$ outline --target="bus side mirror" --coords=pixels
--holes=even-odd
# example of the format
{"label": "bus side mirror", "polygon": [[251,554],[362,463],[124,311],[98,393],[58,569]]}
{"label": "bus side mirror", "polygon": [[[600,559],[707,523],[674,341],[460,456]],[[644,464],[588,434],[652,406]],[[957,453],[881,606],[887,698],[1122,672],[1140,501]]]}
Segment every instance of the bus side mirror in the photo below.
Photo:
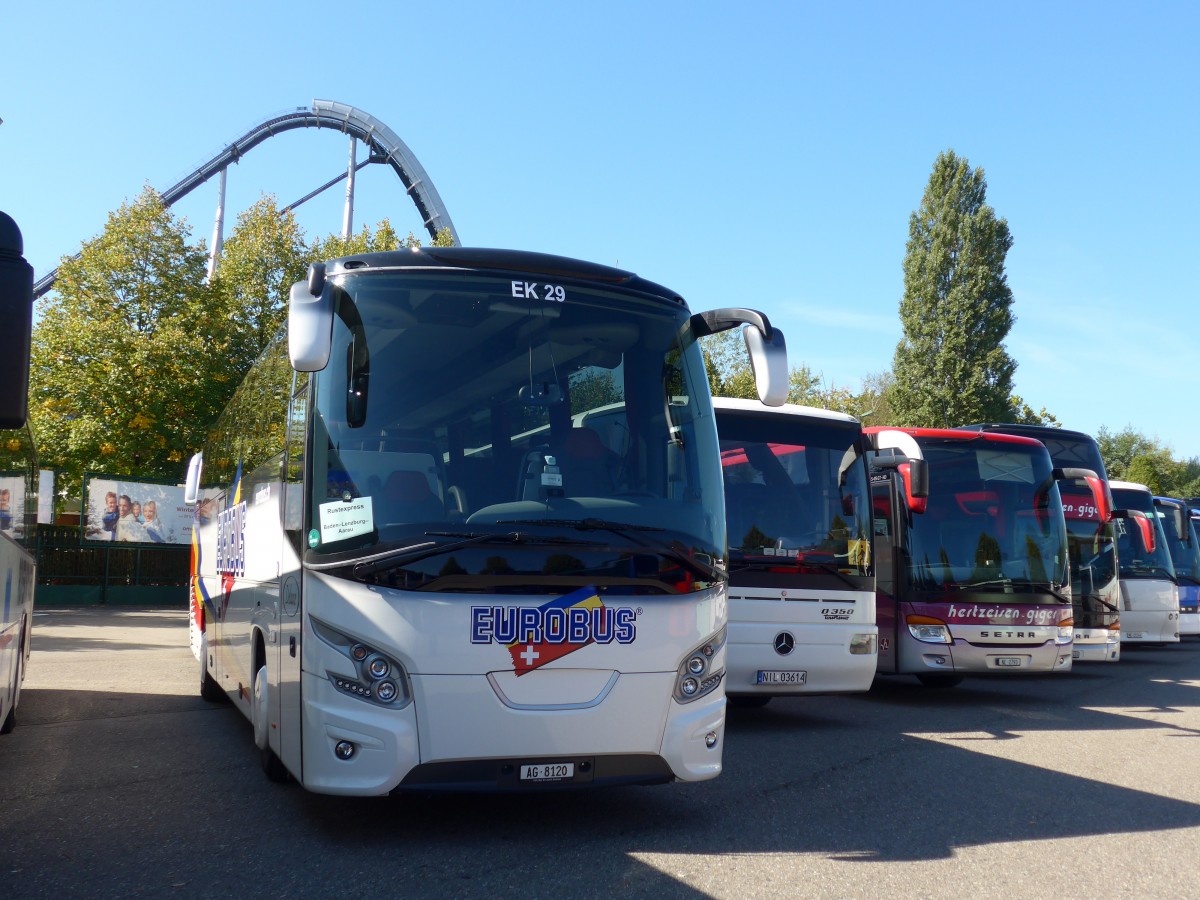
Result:
{"label": "bus side mirror", "polygon": [[1122,509],[1113,511],[1112,518],[1130,520],[1137,523],[1137,530],[1140,535],[1142,546],[1147,554],[1153,554],[1156,549],[1156,542],[1154,524],[1143,511],[1131,509]]}
{"label": "bus side mirror", "polygon": [[744,325],[743,334],[760,401],[769,406],[781,406],[786,400],[789,388],[789,376],[784,335],[780,330],[772,327],[766,316],[757,310],[740,308],[721,308],[693,314],[685,327],[695,339],[728,330],[738,325]]}
{"label": "bus side mirror", "polygon": [[28,409],[28,392],[33,300],[33,269],[23,257],[23,238],[14,220],[0,211],[0,322],[4,323],[0,330],[0,429],[16,429],[25,426]]}
{"label": "bus side mirror", "polygon": [[758,326],[748,325],[743,328],[743,335],[750,360],[760,401],[768,406],[780,406],[786,401],[789,390],[789,378],[785,339],[783,333],[777,328],[771,328],[769,337]]}
{"label": "bus side mirror", "polygon": [[1100,522],[1108,522],[1112,516],[1112,511],[1109,501],[1109,495],[1102,480],[1094,470],[1083,468],[1068,467],[1053,469],[1052,478],[1057,481],[1082,481],[1086,482],[1091,492]]}
{"label": "bus side mirror", "polygon": [[1188,526],[1189,516],[1186,506],[1182,501],[1155,498],[1155,506],[1165,518],[1168,513],[1173,525],[1176,538],[1185,545],[1190,545],[1190,530]]}
{"label": "bus side mirror", "polygon": [[882,455],[877,451],[871,455],[871,469],[884,470],[892,469],[897,472],[903,489],[905,504],[911,513],[920,514],[926,512],[929,492],[928,463],[924,458],[913,458],[901,455]]}
{"label": "bus side mirror", "polygon": [[[311,267],[308,281],[294,283],[290,290],[288,314],[288,338],[290,362],[296,371],[307,372],[321,371],[328,365],[332,342],[333,312],[333,299],[331,290],[324,278],[324,263],[314,263]],[[314,273],[319,265],[319,279]]]}
{"label": "bus side mirror", "polygon": [[184,496],[184,502],[189,505],[197,504],[199,497],[199,489],[203,460],[203,452],[198,452],[192,456],[189,462],[185,483]]}
{"label": "bus side mirror", "polygon": [[905,488],[905,502],[912,513],[920,514],[925,512],[927,508],[928,490],[928,471],[927,462],[923,459],[916,459],[900,464],[897,468]]}

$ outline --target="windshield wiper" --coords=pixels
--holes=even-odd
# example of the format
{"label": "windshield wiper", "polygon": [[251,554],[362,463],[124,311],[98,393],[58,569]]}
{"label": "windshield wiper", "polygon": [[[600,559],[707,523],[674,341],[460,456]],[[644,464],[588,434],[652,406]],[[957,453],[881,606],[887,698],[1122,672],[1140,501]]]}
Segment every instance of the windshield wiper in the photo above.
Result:
{"label": "windshield wiper", "polygon": [[1004,587],[1007,593],[1029,593],[1039,590],[1049,593],[1062,603],[1068,604],[1072,601],[1061,591],[1060,586],[1052,582],[1015,581],[1011,578],[1003,577],[996,579],[990,579],[971,582],[955,583],[953,586],[961,590],[968,590],[1000,586]]}
{"label": "windshield wiper", "polygon": [[861,585],[852,580],[849,574],[841,570],[837,563],[823,560],[793,557],[769,557],[747,556],[743,550],[730,549],[730,564],[732,569],[737,562],[739,568],[754,568],[763,567],[782,568],[792,566],[797,568],[802,567],[812,567],[835,576],[850,588],[856,590],[861,590]]}
{"label": "windshield wiper", "polygon": [[582,531],[602,530],[624,537],[636,544],[663,556],[676,561],[702,574],[712,581],[723,580],[723,574],[719,569],[689,555],[686,551],[678,549],[672,545],[657,541],[646,540],[636,534],[638,532],[662,532],[667,529],[658,526],[638,525],[611,521],[591,517],[578,520],[570,519],[508,520],[496,524],[521,524],[571,528]]}
{"label": "windshield wiper", "polygon": [[339,569],[353,564],[352,573],[355,578],[362,580],[379,571],[404,565],[429,557],[453,551],[469,545],[489,542],[510,544],[521,543],[580,543],[569,539],[560,539],[540,537],[517,531],[505,533],[483,532],[451,532],[429,531],[426,535],[444,537],[459,537],[463,539],[447,543],[429,541],[398,548],[353,561],[341,561],[322,563],[305,562],[305,568],[317,570]]}

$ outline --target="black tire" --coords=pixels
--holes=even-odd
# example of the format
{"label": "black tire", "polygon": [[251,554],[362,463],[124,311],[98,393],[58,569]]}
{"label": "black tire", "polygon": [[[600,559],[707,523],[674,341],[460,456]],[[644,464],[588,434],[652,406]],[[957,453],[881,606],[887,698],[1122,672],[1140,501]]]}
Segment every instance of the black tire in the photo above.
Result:
{"label": "black tire", "polygon": [[256,674],[253,689],[252,703],[254,716],[255,743],[259,753],[260,763],[264,773],[269,780],[276,783],[286,783],[289,779],[289,773],[278,757],[269,746],[268,727],[266,721],[259,721],[259,717],[265,714],[260,703],[260,696],[264,696],[268,686],[267,665],[261,665]]}
{"label": "black tire", "polygon": [[748,709],[755,709],[764,707],[771,701],[772,697],[768,695],[727,695],[727,700],[730,705],[735,708]]}
{"label": "black tire", "polygon": [[207,649],[206,644],[202,642],[200,665],[200,694],[203,699],[210,702],[221,702],[228,699],[218,683],[210,674],[207,667]]}
{"label": "black tire", "polygon": [[916,677],[921,684],[927,688],[934,689],[945,689],[954,687],[960,684],[963,680],[962,676],[933,674],[918,674]]}
{"label": "black tire", "polygon": [[269,781],[276,783],[285,783],[289,781],[290,775],[276,754],[268,748],[260,751],[260,763],[264,773]]}
{"label": "black tire", "polygon": [[14,693],[12,706],[0,726],[0,734],[10,734],[16,727],[16,711],[19,701],[24,674],[25,656],[26,625],[22,623],[21,635],[17,645],[17,658],[16,687]]}

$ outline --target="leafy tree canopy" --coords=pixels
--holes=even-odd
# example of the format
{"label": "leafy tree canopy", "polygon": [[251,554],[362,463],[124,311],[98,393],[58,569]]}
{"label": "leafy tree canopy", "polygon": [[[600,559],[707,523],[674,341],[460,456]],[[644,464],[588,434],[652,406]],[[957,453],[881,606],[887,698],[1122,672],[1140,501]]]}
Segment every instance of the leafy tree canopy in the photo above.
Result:
{"label": "leafy tree canopy", "polygon": [[54,292],[42,300],[32,346],[31,377],[31,419],[44,466],[58,470],[62,483],[73,488],[88,470],[133,477],[177,479],[185,450],[198,445],[205,426],[219,412],[238,373],[231,357],[234,318],[223,305],[220,295],[205,284],[206,257],[202,246],[191,245],[188,225],[172,215],[157,193],[147,187],[137,199],[110,215],[102,235],[85,244],[78,258],[63,260]]}
{"label": "leafy tree canopy", "polygon": [[1007,225],[986,202],[986,183],[982,169],[971,169],[967,160],[948,150],[937,157],[919,209],[911,215],[904,267],[904,292],[899,306],[904,335],[896,349],[893,364],[895,379],[891,399],[896,424],[915,426],[947,426],[970,421],[1006,421],[1011,411],[1012,378],[1016,365],[1002,345],[1013,324],[1012,297],[1004,270],[1005,257],[1013,242]]}
{"label": "leafy tree canopy", "polygon": [[1149,437],[1127,425],[1122,431],[1115,433],[1102,426],[1095,436],[1110,479],[1129,481],[1144,484],[1157,495],[1180,498],[1200,496],[1200,459],[1181,460],[1174,457],[1170,450],[1154,438]]}

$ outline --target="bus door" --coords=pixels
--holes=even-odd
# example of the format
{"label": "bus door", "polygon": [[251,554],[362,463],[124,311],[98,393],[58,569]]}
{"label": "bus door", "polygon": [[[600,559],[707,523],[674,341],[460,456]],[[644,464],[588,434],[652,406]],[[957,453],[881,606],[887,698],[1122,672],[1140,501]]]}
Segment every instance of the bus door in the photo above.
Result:
{"label": "bus door", "polygon": [[894,501],[893,476],[889,473],[879,473],[872,476],[873,535],[876,579],[876,618],[879,636],[877,670],[883,672],[897,672],[896,623],[898,611],[896,558],[898,553],[897,512]]}
{"label": "bus door", "polygon": [[273,661],[270,671],[278,673],[279,758],[290,772],[301,773],[301,648],[303,632],[302,561],[304,534],[303,528],[305,445],[308,373],[297,373],[297,381],[289,411],[287,444],[282,476],[282,495],[279,502],[283,529],[278,589],[277,645],[266,648]]}

